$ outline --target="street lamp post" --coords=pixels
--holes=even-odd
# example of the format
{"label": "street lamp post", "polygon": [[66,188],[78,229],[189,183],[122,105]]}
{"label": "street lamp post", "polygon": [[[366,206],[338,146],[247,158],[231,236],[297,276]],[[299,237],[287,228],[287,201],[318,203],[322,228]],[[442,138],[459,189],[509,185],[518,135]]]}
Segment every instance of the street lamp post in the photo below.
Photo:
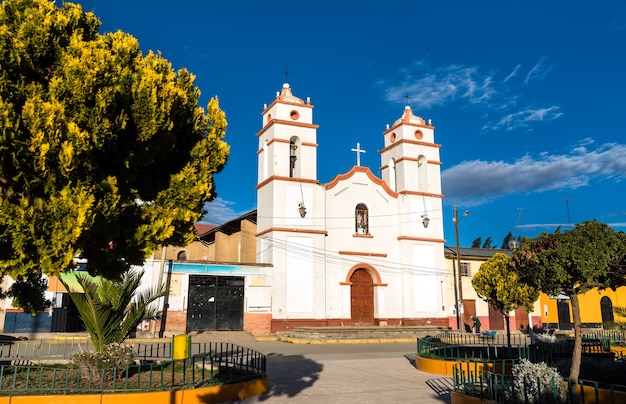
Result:
{"label": "street lamp post", "polygon": [[[462,285],[461,262],[460,250],[459,235],[458,223],[460,219],[458,217],[458,207],[455,205],[453,209],[454,214],[453,221],[455,225],[456,247],[456,270],[453,264],[454,289],[455,295],[456,313],[457,329],[460,329],[460,311],[463,297],[462,292]],[[468,216],[470,210],[467,210],[463,213],[462,217]],[[458,292],[457,289],[457,284],[458,286]]]}

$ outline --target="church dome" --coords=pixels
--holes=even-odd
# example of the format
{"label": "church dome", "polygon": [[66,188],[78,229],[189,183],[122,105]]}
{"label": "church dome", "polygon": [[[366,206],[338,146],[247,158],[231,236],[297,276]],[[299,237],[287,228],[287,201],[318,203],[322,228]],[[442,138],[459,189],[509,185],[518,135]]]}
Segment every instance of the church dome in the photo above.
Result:
{"label": "church dome", "polygon": [[393,126],[399,125],[401,123],[411,123],[415,124],[424,125],[425,123],[424,119],[421,117],[413,114],[412,110],[411,110],[410,106],[407,105],[401,118],[397,119],[394,123]]}
{"label": "church dome", "polygon": [[284,83],[283,86],[281,94],[277,93],[277,99],[278,99],[282,101],[295,103],[304,104],[303,100],[299,98],[294,96],[291,91],[290,85],[288,83]]}

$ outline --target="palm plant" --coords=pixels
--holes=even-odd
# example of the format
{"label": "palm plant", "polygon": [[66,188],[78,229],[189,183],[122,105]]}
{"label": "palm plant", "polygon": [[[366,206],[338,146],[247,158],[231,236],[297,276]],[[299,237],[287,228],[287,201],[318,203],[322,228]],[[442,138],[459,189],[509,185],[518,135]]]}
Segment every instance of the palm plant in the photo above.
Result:
{"label": "palm plant", "polygon": [[81,292],[64,282],[69,294],[77,309],[94,346],[94,352],[103,353],[109,344],[123,342],[142,320],[158,319],[161,313],[151,303],[168,293],[164,284],[154,288],[149,288],[139,292],[138,291],[144,271],[135,272],[131,270],[125,273],[120,281],[113,281],[101,278],[94,278],[84,273],[76,273],[76,279],[82,290]]}

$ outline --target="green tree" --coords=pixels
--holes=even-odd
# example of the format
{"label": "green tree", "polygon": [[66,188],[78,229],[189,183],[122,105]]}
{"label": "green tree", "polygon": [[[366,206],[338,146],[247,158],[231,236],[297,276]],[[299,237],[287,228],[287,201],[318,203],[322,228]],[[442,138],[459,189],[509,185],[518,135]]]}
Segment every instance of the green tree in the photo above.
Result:
{"label": "green tree", "polygon": [[510,266],[510,258],[505,254],[501,253],[497,253],[481,265],[479,270],[472,279],[472,285],[479,297],[490,305],[495,309],[504,315],[507,333],[507,343],[510,351],[511,347],[510,330],[510,313],[519,307],[523,307],[530,312],[533,310],[533,305],[539,296],[539,292],[532,287],[524,283],[520,282],[517,272]]}
{"label": "green tree", "polygon": [[547,294],[557,295],[562,293],[570,297],[575,334],[573,355],[569,378],[576,382],[580,373],[582,342],[580,308],[578,296],[592,289],[616,288],[626,283],[626,236],[613,230],[603,223],[593,220],[576,225],[573,229],[551,234],[543,234],[533,239],[524,242],[514,253],[511,263],[520,276],[520,280]]}
{"label": "green tree", "polygon": [[511,231],[510,230],[504,238],[502,244],[501,249],[508,249],[510,241],[514,239],[514,237]]}
{"label": "green tree", "polygon": [[185,69],[174,71],[170,63],[158,53],[143,54],[136,39],[122,32],[99,34],[100,22],[93,13],[83,11],[79,5],[64,3],[59,7],[47,0],[4,0],[0,6],[0,276],[9,275],[15,279],[25,279],[30,274],[56,275],[76,266],[73,259],[77,256],[87,259],[90,274],[119,279],[133,264],[139,264],[161,244],[186,245],[194,239],[194,223],[202,217],[205,202],[215,197],[213,175],[221,170],[227,159],[229,148],[223,139],[227,122],[216,98],[211,99],[206,109],[197,106],[201,92],[194,85],[194,76]]}
{"label": "green tree", "polygon": [[483,238],[479,237],[472,241],[471,249],[472,248],[480,248],[482,243],[482,239]]}
{"label": "green tree", "polygon": [[80,290],[61,279],[77,309],[94,346],[95,351],[102,354],[107,346],[113,343],[120,343],[124,341],[131,331],[135,330],[142,320],[157,319],[160,311],[152,303],[157,299],[166,295],[167,291],[164,284],[156,288],[148,288],[138,292],[143,272],[135,272],[131,270],[125,273],[120,281],[112,281],[100,277],[94,278],[85,273],[75,273]]}
{"label": "green tree", "polygon": [[485,240],[485,241],[482,246],[483,249],[489,249],[493,246],[491,246],[492,242],[493,242],[491,237],[489,235]]}

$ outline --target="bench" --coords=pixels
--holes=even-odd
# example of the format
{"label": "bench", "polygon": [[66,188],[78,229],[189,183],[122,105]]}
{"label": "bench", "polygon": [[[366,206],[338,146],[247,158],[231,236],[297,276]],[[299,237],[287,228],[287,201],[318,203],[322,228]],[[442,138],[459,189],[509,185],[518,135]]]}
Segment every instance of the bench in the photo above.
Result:
{"label": "bench", "polygon": [[492,340],[495,339],[496,333],[496,331],[482,331],[480,337],[480,338]]}

